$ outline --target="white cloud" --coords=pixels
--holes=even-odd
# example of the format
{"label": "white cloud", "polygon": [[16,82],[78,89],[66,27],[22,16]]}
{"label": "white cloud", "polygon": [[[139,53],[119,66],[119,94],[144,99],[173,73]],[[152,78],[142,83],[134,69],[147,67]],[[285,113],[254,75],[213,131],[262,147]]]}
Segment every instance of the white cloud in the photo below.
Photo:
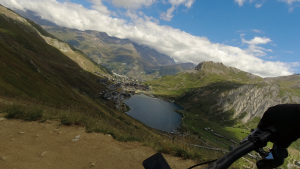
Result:
{"label": "white cloud", "polygon": [[[160,16],[160,20],[161,19],[168,21],[172,21],[170,20],[172,19],[174,15],[173,14],[174,11],[178,6],[183,5],[187,7],[187,8],[191,8],[193,3],[196,1],[194,0],[168,0],[168,3],[169,3],[173,6],[166,11],[168,12],[162,12]],[[167,2],[164,0],[163,1],[163,3],[166,4]]]}
{"label": "white cloud", "polygon": [[237,2],[239,6],[243,6],[243,5],[246,0],[235,0],[236,4]]}
{"label": "white cloud", "polygon": [[290,5],[291,5],[295,2],[300,2],[300,0],[278,0],[280,1],[288,3]]}
{"label": "white cloud", "polygon": [[293,12],[295,8],[300,7],[300,5],[293,5],[292,7],[292,4],[289,8],[288,12],[291,13]]}
{"label": "white cloud", "polygon": [[263,4],[256,3],[255,6],[257,8],[263,7],[262,6]]}
{"label": "white cloud", "polygon": [[[244,39],[244,43],[249,44],[249,49],[244,50],[240,48],[217,43],[212,43],[205,37],[194,36],[178,29],[167,26],[161,26],[156,22],[151,20],[151,18],[141,17],[133,13],[128,13],[134,21],[128,22],[125,20],[111,17],[95,10],[86,9],[82,5],[78,5],[70,2],[64,3],[60,3],[54,0],[0,0],[1,4],[10,8],[27,9],[31,10],[42,16],[45,19],[53,22],[60,26],[82,30],[96,30],[106,32],[111,36],[114,36],[120,38],[127,38],[139,44],[148,46],[162,53],[170,56],[178,62],[191,62],[197,64],[203,61],[207,61],[222,62],[226,65],[230,66],[265,77],[274,76],[290,75],[292,72],[291,65],[279,61],[275,62],[265,61],[255,56],[258,54],[263,54],[259,51],[265,52],[270,50],[259,47],[258,45],[271,42],[271,39],[258,37],[248,41]],[[250,49],[252,45],[255,49]]]}
{"label": "white cloud", "polygon": [[175,9],[175,7],[173,6],[166,11],[168,12],[165,12],[161,13],[160,18],[161,19],[168,21],[172,21],[170,20],[172,19],[174,15],[172,14]]}
{"label": "white cloud", "polygon": [[255,37],[255,38],[249,41],[247,41],[243,38],[242,37],[243,43],[246,43],[251,45],[255,45],[264,44],[268,43],[272,41],[270,38],[262,37],[264,38],[260,37]]}
{"label": "white cloud", "polygon": [[252,29],[251,31],[257,33],[264,33],[264,31],[256,29]]}
{"label": "white cloud", "polygon": [[242,37],[244,36],[241,36],[243,44],[244,43],[249,44],[249,46],[247,50],[246,51],[251,54],[255,56],[266,56],[266,55],[265,51],[272,52],[274,52],[270,49],[266,49],[262,47],[258,46],[258,45],[262,44],[266,44],[272,41],[270,38],[262,37],[264,38],[260,37],[256,37],[253,39],[249,41],[246,40]]}
{"label": "white cloud", "polygon": [[152,5],[152,4],[156,2],[156,0],[112,0],[112,4],[117,7],[121,7],[129,9],[129,8],[132,9],[132,8],[137,9],[142,7],[145,6],[147,7]]}
{"label": "white cloud", "polygon": [[91,8],[103,14],[107,14],[107,15],[111,14],[111,11],[108,10],[106,6],[102,4],[102,0],[89,0],[89,2],[93,4]]}
{"label": "white cloud", "polygon": [[300,65],[300,63],[298,62],[293,62],[289,64],[292,66],[290,67],[299,67]]}

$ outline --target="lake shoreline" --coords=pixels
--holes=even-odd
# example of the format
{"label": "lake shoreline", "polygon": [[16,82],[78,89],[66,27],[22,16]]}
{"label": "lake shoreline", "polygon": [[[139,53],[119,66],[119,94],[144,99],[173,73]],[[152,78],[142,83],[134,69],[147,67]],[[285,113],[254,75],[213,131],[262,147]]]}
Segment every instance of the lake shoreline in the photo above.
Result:
{"label": "lake shoreline", "polygon": [[166,101],[165,99],[158,98],[153,95],[144,93],[140,93],[136,94],[132,94],[130,98],[126,99],[123,103],[125,103],[131,110],[124,113],[140,121],[149,127],[157,129],[162,131],[169,132],[176,132],[176,133],[180,130],[183,116],[175,110],[183,110],[185,109],[178,104],[173,102]]}
{"label": "lake shoreline", "polygon": [[[171,103],[177,104],[178,105],[183,108],[184,111],[185,109],[185,108],[177,102],[175,101],[172,102],[168,99],[164,98],[160,96],[157,96],[152,94],[141,92],[134,94],[131,95],[138,95],[143,94],[149,97],[157,99]],[[186,132],[186,131],[190,132],[190,131],[186,125],[185,127],[184,120],[185,117],[183,113],[175,109],[173,110],[181,116],[181,122],[182,122],[179,128],[176,129],[177,132]],[[157,129],[155,129],[163,132],[166,132],[158,129]],[[148,127],[150,127],[149,125]]]}

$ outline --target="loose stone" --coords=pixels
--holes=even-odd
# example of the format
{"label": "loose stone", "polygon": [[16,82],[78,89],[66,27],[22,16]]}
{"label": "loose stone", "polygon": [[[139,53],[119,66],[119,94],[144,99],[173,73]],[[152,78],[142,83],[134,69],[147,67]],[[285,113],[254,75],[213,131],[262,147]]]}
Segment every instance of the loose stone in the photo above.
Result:
{"label": "loose stone", "polygon": [[40,155],[42,157],[48,152],[46,151],[44,152]]}
{"label": "loose stone", "polygon": [[78,141],[81,136],[79,135],[74,138],[76,139],[72,139],[72,142],[74,142]]}
{"label": "loose stone", "polygon": [[95,165],[94,161],[93,163],[92,161],[89,165],[90,168],[94,167]]}

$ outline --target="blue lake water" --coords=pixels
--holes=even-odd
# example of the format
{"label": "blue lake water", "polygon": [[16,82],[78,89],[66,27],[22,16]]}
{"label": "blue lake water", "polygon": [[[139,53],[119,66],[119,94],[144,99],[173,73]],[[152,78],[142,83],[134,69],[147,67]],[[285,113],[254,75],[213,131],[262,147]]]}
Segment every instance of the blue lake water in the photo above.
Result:
{"label": "blue lake water", "polygon": [[181,115],[175,112],[174,109],[183,110],[183,108],[177,104],[168,102],[141,94],[137,95],[134,95],[128,99],[127,99],[123,102],[129,106],[131,110],[125,113],[132,117],[140,121],[150,127],[164,131],[172,132],[176,131],[175,129],[180,127],[181,123],[182,123],[181,119]]}

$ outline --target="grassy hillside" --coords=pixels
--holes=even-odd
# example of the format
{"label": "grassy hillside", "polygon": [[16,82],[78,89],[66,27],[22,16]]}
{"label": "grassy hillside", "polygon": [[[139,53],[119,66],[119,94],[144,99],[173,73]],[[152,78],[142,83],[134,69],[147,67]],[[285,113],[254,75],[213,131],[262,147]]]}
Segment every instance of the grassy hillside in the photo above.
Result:
{"label": "grassy hillside", "polygon": [[98,64],[88,57],[81,51],[77,49],[71,45],[62,41],[61,41],[46,31],[40,26],[32,21],[28,19],[26,19],[33,27],[37,29],[40,34],[44,36],[43,37],[47,42],[49,44],[57,48],[58,49],[67,56],[74,61],[83,69],[93,73],[96,72],[106,75],[112,75],[111,71],[110,71],[105,67]]}
{"label": "grassy hillside", "polygon": [[[77,125],[84,126],[87,132],[101,132],[110,135],[117,140],[122,141],[138,141],[143,143],[144,145],[152,147],[159,152],[171,154],[189,159],[204,161],[220,157],[223,153],[197,148],[191,147],[179,142],[172,142],[172,140],[156,133],[151,129],[140,122],[115,109],[115,104],[99,97],[98,93],[108,88],[96,82],[99,77],[86,70],[82,69],[79,65],[56,48],[48,44],[40,35],[41,33],[26,20],[4,7],[0,6],[0,51],[1,55],[0,60],[0,113],[4,113],[6,118],[15,118],[30,121],[38,121],[41,123],[51,120],[57,120],[64,125]],[[199,141],[188,138],[183,138],[183,141],[201,144]],[[46,35],[46,31],[42,34]]]}
{"label": "grassy hillside", "polygon": [[173,75],[183,71],[193,69],[193,64],[175,64],[174,60],[168,56],[160,53],[148,47],[139,45],[127,39],[121,39],[108,36],[105,32],[89,31],[79,31],[79,30],[56,27],[43,26],[44,28],[52,34],[64,41],[70,44],[83,51],[93,60],[99,64],[104,65],[112,71],[118,74],[124,75],[138,79],[143,80],[150,80],[165,75]]}
{"label": "grassy hillside", "polygon": [[[221,147],[225,148],[232,143],[224,139],[219,138],[204,128],[210,127],[215,132],[239,142],[240,141],[249,134],[250,129],[255,128],[260,118],[257,117],[246,123],[242,122],[242,119],[250,112],[244,112],[235,117],[235,109],[230,109],[223,111],[218,105],[222,99],[225,99],[228,95],[239,91],[238,89],[245,86],[254,93],[250,93],[248,100],[245,104],[249,105],[253,104],[252,101],[259,97],[263,97],[267,100],[272,98],[276,90],[271,90],[274,86],[278,86],[278,93],[277,97],[284,101],[287,97],[293,103],[300,103],[297,97],[300,94],[298,84],[300,84],[300,76],[296,75],[284,77],[264,79],[246,72],[241,71],[237,69],[225,66],[221,63],[203,62],[197,66],[195,71],[191,71],[177,74],[172,76],[165,76],[159,79],[145,82],[154,90],[150,93],[168,100],[174,100],[186,109],[180,112],[184,117],[184,122],[183,126],[188,129],[190,133],[194,133],[202,138],[204,138],[209,142],[216,143]],[[264,96],[260,96],[260,92],[255,92],[265,88],[269,91],[263,91]],[[293,147],[298,149],[299,141],[293,144]],[[239,93],[238,95],[242,98],[245,93]],[[236,101],[231,100],[227,100],[229,104]]]}
{"label": "grassy hillside", "polygon": [[234,69],[229,69],[224,66],[217,64],[221,68],[218,68],[219,73],[214,71],[214,64],[210,62],[205,62],[205,66],[203,66],[203,71],[195,71],[197,70],[187,72],[183,72],[172,76],[168,75],[163,77],[162,78],[147,82],[153,89],[156,95],[167,97],[172,97],[176,98],[182,95],[187,92],[203,87],[208,86],[218,89],[223,90],[227,90],[231,88],[235,88],[243,84],[248,84],[260,82],[264,79],[254,76],[253,79],[249,78],[249,73],[241,71],[238,71]]}
{"label": "grassy hillside", "polygon": [[[31,121],[38,121],[42,123],[48,120],[57,120],[64,125],[77,125],[84,126],[87,132],[101,132],[110,135],[117,140],[124,141],[138,141],[143,143],[144,145],[152,147],[159,152],[167,153],[182,157],[186,159],[194,159],[201,162],[217,158],[223,155],[223,153],[189,146],[180,142],[174,142],[166,136],[162,136],[158,134],[138,121],[133,119],[122,112],[117,111],[113,102],[107,101],[100,98],[98,93],[108,88],[96,82],[99,77],[92,73],[88,69],[84,69],[85,64],[81,64],[72,59],[73,56],[66,56],[64,50],[66,50],[65,43],[61,43],[39,27],[30,24],[32,23],[0,5],[0,70],[0,113],[4,113],[6,118],[16,118]],[[243,76],[237,78],[232,76],[234,82],[228,83],[223,76],[206,76],[195,73],[190,75],[186,74],[181,74],[191,79],[187,83],[183,83],[188,89],[178,86],[179,92],[176,92],[174,85],[170,81],[168,85],[173,85],[175,89],[166,92],[165,96],[171,93],[170,97],[174,97],[180,96],[184,93],[193,91],[196,88],[202,87],[213,82],[221,82],[226,81],[229,89],[243,83]],[[217,140],[213,137],[205,133],[201,135],[202,129],[205,125],[211,125],[217,132],[230,131],[234,131],[238,136],[242,129],[230,128],[222,128],[218,123],[202,123],[202,126],[198,126],[200,130],[194,129],[193,131],[198,132],[198,136],[209,136],[207,144],[217,146],[224,140]],[[183,113],[190,122],[185,123],[193,125],[194,119],[199,116],[189,110]],[[179,137],[182,141],[195,144],[204,145],[204,143],[191,137]],[[234,167],[238,168],[248,164],[241,160],[236,163]],[[228,148],[228,142],[225,141],[220,147]],[[192,82],[194,78],[199,79],[200,85]],[[210,80],[210,83],[203,82],[206,78]],[[232,136],[232,132],[228,132],[227,136]],[[50,46],[48,43],[53,40]]]}

